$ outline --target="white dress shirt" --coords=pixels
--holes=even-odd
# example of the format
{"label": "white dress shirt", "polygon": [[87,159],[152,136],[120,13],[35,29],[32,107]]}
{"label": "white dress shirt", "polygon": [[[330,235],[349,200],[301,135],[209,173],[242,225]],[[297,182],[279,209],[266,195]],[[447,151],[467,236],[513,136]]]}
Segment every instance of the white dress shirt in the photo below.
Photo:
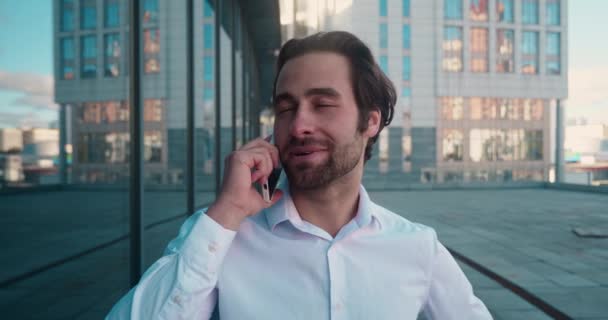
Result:
{"label": "white dress shirt", "polygon": [[358,210],[355,217],[339,231],[335,238],[320,228],[301,219],[286,188],[283,198],[272,207],[244,220],[237,232],[226,229],[205,214],[204,210],[197,212],[184,223],[177,237],[169,243],[164,255],[149,268],[135,287],[115,305],[106,319],[209,319],[217,302],[221,320],[264,319],[415,319],[423,311],[428,319],[461,320],[493,319],[484,305],[473,293],[472,287],[451,255],[439,241],[433,229],[410,221],[372,202],[361,185]]}

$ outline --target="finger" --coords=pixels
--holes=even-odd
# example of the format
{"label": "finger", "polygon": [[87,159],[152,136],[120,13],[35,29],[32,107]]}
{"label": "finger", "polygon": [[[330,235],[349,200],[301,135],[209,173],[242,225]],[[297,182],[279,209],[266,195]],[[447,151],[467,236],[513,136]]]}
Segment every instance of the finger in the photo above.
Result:
{"label": "finger", "polygon": [[280,166],[280,162],[278,149],[273,145],[267,144],[265,145],[259,145],[246,149],[246,151],[260,152],[264,152],[269,154],[273,168],[279,168]]}
{"label": "finger", "polygon": [[265,149],[254,151],[249,151],[253,157],[255,157],[257,163],[255,169],[256,169],[252,174],[252,182],[256,182],[259,180],[260,183],[265,183],[268,177],[273,170],[273,165],[272,160],[269,153]]}

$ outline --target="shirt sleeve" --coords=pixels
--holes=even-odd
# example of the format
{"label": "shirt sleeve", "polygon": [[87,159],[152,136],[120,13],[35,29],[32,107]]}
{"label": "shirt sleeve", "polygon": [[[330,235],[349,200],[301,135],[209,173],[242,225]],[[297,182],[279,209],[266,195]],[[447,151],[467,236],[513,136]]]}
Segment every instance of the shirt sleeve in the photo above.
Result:
{"label": "shirt sleeve", "polygon": [[439,242],[435,235],[434,240],[435,253],[431,263],[430,285],[426,303],[423,311],[425,315],[429,320],[434,319],[448,320],[455,319],[484,320],[493,319],[490,313],[482,301],[474,295],[472,286],[448,250]]}
{"label": "shirt sleeve", "polygon": [[141,278],[139,283],[133,288],[115,305],[107,316],[105,320],[118,319],[209,319],[217,301],[217,286],[218,274],[222,263],[237,232],[224,228],[205,214],[206,210],[201,210],[196,213],[186,220],[180,229],[178,236],[170,242],[163,256],[150,267]]}

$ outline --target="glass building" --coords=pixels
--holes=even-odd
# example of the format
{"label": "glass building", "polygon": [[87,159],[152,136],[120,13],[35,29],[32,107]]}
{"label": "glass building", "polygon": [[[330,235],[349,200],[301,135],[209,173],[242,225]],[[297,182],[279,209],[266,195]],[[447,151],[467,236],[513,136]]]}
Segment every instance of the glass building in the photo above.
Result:
{"label": "glass building", "polygon": [[394,120],[389,129],[381,134],[374,158],[369,161],[364,178],[368,184],[381,186],[398,186],[421,183],[508,183],[514,181],[550,181],[555,177],[556,147],[563,121],[558,114],[567,97],[567,45],[566,2],[558,0],[379,0],[375,1],[281,0],[281,24],[283,40],[329,30],[347,30],[359,36],[370,46],[380,65],[400,91]]}

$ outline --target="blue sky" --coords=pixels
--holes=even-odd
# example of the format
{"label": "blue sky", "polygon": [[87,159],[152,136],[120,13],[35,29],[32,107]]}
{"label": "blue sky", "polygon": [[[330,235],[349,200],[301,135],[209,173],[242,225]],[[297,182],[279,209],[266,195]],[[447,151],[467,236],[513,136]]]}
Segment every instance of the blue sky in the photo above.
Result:
{"label": "blue sky", "polygon": [[[56,106],[52,104],[52,0],[1,0],[0,5],[0,127],[12,127],[22,125],[46,126],[50,122],[57,119]],[[603,40],[603,34],[600,30],[608,31],[608,20],[605,15],[608,10],[608,0],[569,0],[569,96],[566,113],[568,117],[585,117],[594,122],[602,122],[608,124],[608,81],[604,80],[608,72],[608,42]]]}

